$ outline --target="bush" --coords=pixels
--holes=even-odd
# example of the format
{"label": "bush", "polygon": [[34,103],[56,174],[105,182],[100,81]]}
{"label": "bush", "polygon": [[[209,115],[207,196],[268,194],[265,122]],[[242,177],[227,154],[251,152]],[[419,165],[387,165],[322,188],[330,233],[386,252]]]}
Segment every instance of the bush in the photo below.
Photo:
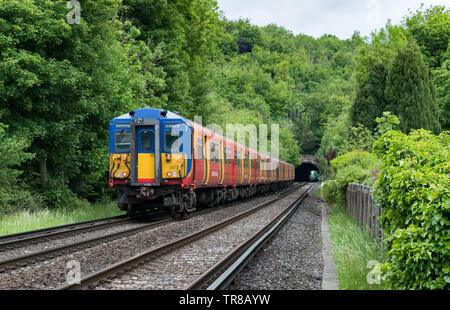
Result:
{"label": "bush", "polygon": [[43,202],[43,197],[31,191],[25,187],[21,188],[14,187],[7,188],[0,188],[0,216],[11,213],[14,213],[27,210],[30,211],[34,211],[42,208]]}
{"label": "bush", "polygon": [[370,153],[362,151],[354,151],[338,157],[331,161],[333,180],[326,182],[322,191],[324,199],[328,202],[333,202],[344,203],[345,199],[345,192],[348,184],[357,183],[368,185],[372,185],[374,181],[374,177],[378,168],[379,168],[380,163],[376,156]]}
{"label": "bush", "polygon": [[390,131],[383,135],[374,145],[374,150],[382,161],[381,172],[375,186],[374,194],[378,204],[382,207],[383,213],[380,219],[385,235],[387,260],[384,266],[385,276],[392,289],[450,289],[450,267],[449,263],[450,255],[450,177],[449,131],[437,136],[426,130],[418,130],[406,135],[398,131]]}
{"label": "bush", "polygon": [[34,157],[35,155],[24,151],[29,147],[30,143],[26,138],[9,132],[7,131],[8,127],[0,123],[0,182],[0,215],[7,213],[24,210],[32,210],[37,208],[41,205],[42,201],[41,197],[33,193],[25,186],[18,181],[22,172],[19,168],[22,163]]}

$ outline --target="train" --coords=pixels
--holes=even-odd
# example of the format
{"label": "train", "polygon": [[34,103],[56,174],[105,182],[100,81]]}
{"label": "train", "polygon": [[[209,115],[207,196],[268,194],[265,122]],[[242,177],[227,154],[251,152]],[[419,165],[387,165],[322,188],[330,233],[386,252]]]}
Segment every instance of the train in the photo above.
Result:
{"label": "train", "polygon": [[167,211],[175,218],[185,217],[194,212],[199,206],[212,207],[282,188],[292,186],[295,179],[295,168],[290,164],[261,153],[187,119],[175,112],[147,107],[113,118],[109,124],[109,186],[118,190],[118,207],[132,216],[155,210]]}

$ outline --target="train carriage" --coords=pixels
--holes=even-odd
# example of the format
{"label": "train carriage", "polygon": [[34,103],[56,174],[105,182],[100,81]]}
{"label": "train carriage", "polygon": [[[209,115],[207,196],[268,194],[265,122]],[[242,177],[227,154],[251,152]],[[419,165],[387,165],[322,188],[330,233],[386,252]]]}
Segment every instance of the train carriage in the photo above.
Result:
{"label": "train carriage", "polygon": [[212,206],[272,190],[280,186],[292,185],[294,178],[292,165],[277,160],[238,143],[196,123],[192,122],[177,114],[163,110],[148,108],[143,108],[113,119],[110,123],[110,146],[109,185],[119,191],[118,207],[132,215],[150,210],[165,208],[169,210],[173,216],[180,216],[193,212],[198,205]]}

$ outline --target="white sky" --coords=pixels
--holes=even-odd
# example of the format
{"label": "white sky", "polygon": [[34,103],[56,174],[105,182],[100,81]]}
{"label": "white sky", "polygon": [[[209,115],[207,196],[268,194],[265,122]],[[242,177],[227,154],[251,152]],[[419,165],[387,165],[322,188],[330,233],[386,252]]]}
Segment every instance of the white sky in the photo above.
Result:
{"label": "white sky", "polygon": [[282,26],[295,34],[304,33],[317,38],[324,34],[333,34],[342,39],[350,38],[356,29],[360,31],[362,36],[369,36],[371,32],[384,26],[389,18],[394,24],[400,24],[404,16],[408,14],[408,9],[416,11],[423,2],[426,9],[431,5],[450,5],[450,0],[217,0],[220,9],[228,19],[235,20],[241,18],[249,18],[252,24],[262,26],[272,23]]}

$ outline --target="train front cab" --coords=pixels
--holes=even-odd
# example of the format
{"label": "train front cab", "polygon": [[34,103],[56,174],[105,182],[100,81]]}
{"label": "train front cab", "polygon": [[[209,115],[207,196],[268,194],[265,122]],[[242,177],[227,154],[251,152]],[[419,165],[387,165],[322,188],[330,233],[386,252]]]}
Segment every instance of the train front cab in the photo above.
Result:
{"label": "train front cab", "polygon": [[110,124],[110,186],[118,188],[120,192],[119,197],[119,208],[132,214],[132,208],[143,211],[160,207],[166,207],[179,204],[180,200],[178,193],[165,189],[174,186],[178,188],[189,183],[189,179],[192,172],[192,128],[188,122],[173,113],[168,114],[155,109],[141,109],[113,120]]}

